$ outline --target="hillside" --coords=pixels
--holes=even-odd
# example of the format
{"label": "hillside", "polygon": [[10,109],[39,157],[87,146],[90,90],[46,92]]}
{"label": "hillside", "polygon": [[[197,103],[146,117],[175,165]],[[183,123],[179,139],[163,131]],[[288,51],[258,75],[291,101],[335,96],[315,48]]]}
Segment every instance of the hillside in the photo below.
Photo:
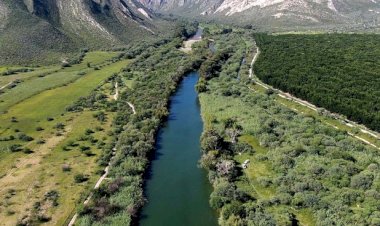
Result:
{"label": "hillside", "polygon": [[132,41],[138,40],[142,37],[147,38],[151,37],[158,32],[160,32],[158,28],[165,27],[166,23],[158,19],[148,10],[138,2],[122,0],[99,0],[81,1],[71,0],[67,1],[59,0],[50,0],[46,1],[36,0],[0,0],[0,27],[1,31],[0,36],[0,64],[37,62],[49,60],[50,62],[54,62],[63,57],[62,53],[69,53],[78,52],[79,47],[98,48],[110,48],[114,46],[119,46]]}
{"label": "hillside", "polygon": [[378,28],[380,23],[380,3],[375,0],[307,0],[247,0],[243,1],[237,0],[208,0],[204,1],[196,0],[183,1],[173,0],[169,1],[155,0],[139,0],[149,8],[163,12],[189,16],[193,17],[195,16],[207,19],[211,18],[221,21],[232,21],[238,24],[252,24],[264,30],[276,31],[280,30],[305,29],[315,28],[326,29],[337,29],[345,31],[349,29],[362,30]]}

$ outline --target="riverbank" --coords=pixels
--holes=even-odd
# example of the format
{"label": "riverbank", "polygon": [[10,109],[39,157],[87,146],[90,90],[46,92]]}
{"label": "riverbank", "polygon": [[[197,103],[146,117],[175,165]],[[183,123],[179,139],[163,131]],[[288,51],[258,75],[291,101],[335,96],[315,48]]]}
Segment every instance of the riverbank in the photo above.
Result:
{"label": "riverbank", "polygon": [[160,130],[158,134],[156,148],[148,175],[146,185],[146,192],[148,202],[143,209],[141,216],[140,225],[144,226],[171,225],[188,225],[211,226],[217,225],[216,214],[209,205],[208,201],[211,190],[211,186],[207,180],[206,172],[197,167],[200,156],[200,149],[199,138],[202,132],[202,124],[195,85],[198,79],[198,73],[192,72],[185,76],[183,80],[179,85],[177,90],[171,98],[169,112],[168,120]]}
{"label": "riverbank", "polygon": [[[154,153],[157,133],[162,124],[168,116],[169,99],[186,73],[193,70],[194,64],[193,60],[190,56],[178,51],[179,39],[170,41],[141,54],[141,61],[139,57],[120,75],[126,79],[118,79],[119,94],[118,103],[125,103],[117,105],[117,114],[114,123],[114,132],[118,138],[116,146],[116,153],[106,181],[99,189],[95,191],[92,200],[80,211],[78,224],[87,224],[95,221],[103,224],[126,225],[136,224],[139,218],[139,212],[146,203],[146,199],[143,191],[144,179],[150,163],[150,156]],[[124,80],[133,80],[133,86],[130,87],[122,82]],[[165,59],[158,63],[156,59]],[[133,108],[126,102],[133,103]]]}

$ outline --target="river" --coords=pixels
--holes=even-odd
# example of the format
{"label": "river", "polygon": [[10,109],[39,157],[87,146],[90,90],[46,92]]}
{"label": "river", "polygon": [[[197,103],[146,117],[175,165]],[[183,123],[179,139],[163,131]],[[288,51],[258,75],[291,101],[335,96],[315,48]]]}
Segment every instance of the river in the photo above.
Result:
{"label": "river", "polygon": [[140,222],[140,226],[217,226],[217,218],[216,213],[209,205],[209,196],[212,190],[211,186],[207,179],[207,175],[205,171],[196,166],[201,156],[200,147],[200,138],[203,128],[203,123],[200,114],[200,109],[197,95],[195,88],[199,75],[197,72],[190,72],[183,80],[179,86],[177,92],[171,97],[170,114],[167,122],[160,130],[157,140],[157,148],[146,184],[146,194],[148,202],[143,208]]}

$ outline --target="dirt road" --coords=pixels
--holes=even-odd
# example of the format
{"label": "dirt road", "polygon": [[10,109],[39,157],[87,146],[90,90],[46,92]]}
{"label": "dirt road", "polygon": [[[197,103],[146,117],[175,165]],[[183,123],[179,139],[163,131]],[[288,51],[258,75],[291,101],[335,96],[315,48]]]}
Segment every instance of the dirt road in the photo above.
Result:
{"label": "dirt road", "polygon": [[[301,105],[309,108],[312,110],[317,112],[319,108],[311,103],[307,101],[301,99],[294,96],[289,93],[286,93],[269,85],[262,82],[258,77],[254,75],[253,68],[256,61],[260,53],[260,51],[258,47],[255,42],[255,45],[257,49],[256,54],[252,60],[249,72],[249,77],[258,85],[266,89],[271,89],[276,91],[279,97],[289,100],[293,101]],[[346,122],[340,121],[347,126],[359,128],[361,132],[368,134],[378,139],[380,139],[376,132],[372,131],[368,129],[364,126],[348,120],[345,120],[349,122]],[[366,144],[371,146],[380,150],[380,147],[377,147],[376,145],[369,141],[363,138],[348,132],[349,135],[365,143]],[[328,125],[330,125],[337,129],[337,127],[330,124]]]}

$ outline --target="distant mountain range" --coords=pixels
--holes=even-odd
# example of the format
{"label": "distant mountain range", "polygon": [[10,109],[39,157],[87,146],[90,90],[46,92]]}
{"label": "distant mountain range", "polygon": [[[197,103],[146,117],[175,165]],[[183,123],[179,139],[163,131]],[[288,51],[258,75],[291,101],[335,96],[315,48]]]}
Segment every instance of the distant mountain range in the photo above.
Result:
{"label": "distant mountain range", "polygon": [[[106,48],[123,44],[136,40],[153,36],[158,32],[160,27],[164,26],[165,22],[157,18],[143,5],[139,1],[129,0],[0,0],[0,64],[13,61],[13,59],[20,60],[36,57],[44,58],[49,57],[55,60],[57,53],[71,51],[83,47]],[[23,51],[26,49],[30,51]]]}
{"label": "distant mountain range", "polygon": [[109,48],[122,45],[138,40],[153,38],[160,34],[170,33],[167,29],[172,23],[162,19],[158,14],[171,14],[197,20],[201,19],[232,23],[239,25],[251,25],[263,31],[326,30],[354,31],[375,30],[380,31],[380,0],[0,0],[0,65],[13,63],[48,62],[46,61],[56,62],[66,53],[72,53],[83,47],[98,48]]}
{"label": "distant mountain range", "polygon": [[341,30],[348,29],[371,29],[380,27],[380,0],[138,0],[145,6],[153,10],[168,13],[190,16],[190,17],[199,16],[221,20],[232,21],[239,23],[249,23],[270,30],[293,29],[300,26],[311,27],[334,27]]}

